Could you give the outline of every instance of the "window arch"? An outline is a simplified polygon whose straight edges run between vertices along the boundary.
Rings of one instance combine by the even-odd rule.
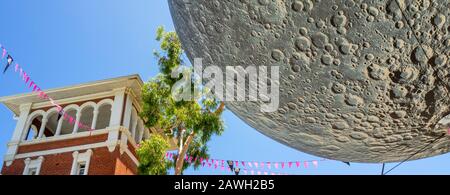
[[[38,138],[39,130],[40,130],[43,119],[46,117],[46,113],[45,112],[41,110],[38,110],[29,115],[27,122],[26,128],[23,135],[22,136],[22,140],[29,141],[33,140]]]
[[[106,99],[101,101],[97,104],[98,108],[98,114],[96,124],[97,125],[93,128],[96,129],[104,129],[110,126],[111,111],[113,102],[111,99]]]
[[[84,103],[80,108],[80,115],[81,113],[80,123],[88,127],[91,127],[94,119],[94,112],[97,106],[94,102],[86,102],[88,103]],[[79,127],[78,132],[82,132],[87,131],[89,130],[84,128],[80,128]]]
[[[66,114],[69,118],[66,118],[65,120],[64,116],[59,119],[62,120],[61,125],[60,135],[65,135],[73,133],[73,132],[75,125],[76,116],[79,111],[79,107],[76,105],[70,105],[64,108],[64,110],[65,116]],[[71,116],[73,118],[73,122],[71,123],[69,119]]]
[[[131,134],[133,138],[134,139],[137,133],[137,129],[138,121],[139,117],[138,117],[136,109],[133,106],[132,109],[130,120],[132,121],[130,121],[128,129]]]
[[[51,137],[55,135],[58,127],[58,123],[59,121],[58,119],[62,117],[59,117],[59,113],[57,108],[53,108],[49,110],[48,110],[46,114],[47,114],[47,120],[44,134],[42,135],[46,137]]]

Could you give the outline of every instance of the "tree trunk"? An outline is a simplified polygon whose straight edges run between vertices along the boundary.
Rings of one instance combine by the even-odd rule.
[[[193,131],[187,138],[185,143],[183,145],[181,150],[180,151],[176,161],[175,170],[175,175],[181,175],[183,166],[185,160],[185,156],[188,150],[190,143],[192,142],[195,135],[195,134]]]

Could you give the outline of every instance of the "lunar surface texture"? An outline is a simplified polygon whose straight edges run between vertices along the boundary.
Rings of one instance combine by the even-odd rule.
[[[251,126],[270,138],[301,151],[325,158],[349,162],[359,162],[374,163],[403,161],[417,152],[410,160],[444,154],[450,151],[450,136],[443,136],[447,130],[446,116],[450,114],[450,0],[168,0],[176,29],[189,59],[203,58],[203,66],[280,66],[280,103],[277,112],[265,113],[260,111],[261,103],[245,101],[226,102],[227,108]]]

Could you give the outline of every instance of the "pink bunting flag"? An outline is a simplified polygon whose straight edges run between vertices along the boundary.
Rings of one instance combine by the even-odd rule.
[[[266,165],[268,169],[271,169],[271,163],[269,162],[267,162]]]
[[[217,169],[218,165],[216,163],[214,166],[214,169]]]
[[[292,167],[292,162],[288,162],[289,169],[290,168]]]
[[[33,83],[35,82],[31,81],[29,87],[27,88],[29,88],[35,84]]]
[[[187,155],[185,157],[185,161],[189,161],[187,160],[189,159]]]
[[[199,157],[195,157],[194,162],[194,163],[197,162],[198,158]]]
[[[241,161],[242,166],[245,167],[246,166],[245,161]]]
[[[213,163],[208,163],[208,167],[211,168],[212,164]]]
[[[202,167],[205,167],[205,162],[202,162]]]
[[[264,172],[264,175],[268,175],[268,172]]]
[[[19,64],[16,63],[15,67],[15,71],[16,73],[19,69]]]
[[[169,155],[169,153],[166,153],[166,159]]]
[[[252,169],[251,171],[251,175],[254,175],[254,171]]]
[[[271,175],[277,175],[275,173],[271,173]]]
[[[283,162],[281,164],[283,170],[285,166],[285,163]]]
[[[202,164],[203,162],[203,158],[201,156],[200,161]]]
[[[245,171],[244,169],[244,174],[247,175],[248,174],[246,169]]]
[[[309,164],[306,160],[304,163],[304,167],[307,168],[308,168]]]
[[[257,169],[259,164],[258,162],[254,162],[254,165]]]
[[[318,161],[312,161],[312,162],[316,169],[318,166]]]
[[[223,166],[225,165],[224,160],[221,160],[222,167]]]
[[[6,56],[7,52],[5,48],[2,48],[2,59]]]
[[[224,166],[222,164],[221,168],[222,172],[224,170]]]
[[[235,161],[235,166],[238,167],[239,165],[239,161]]]
[[[251,162],[248,162],[248,165],[250,168],[253,167]]]
[[[278,168],[278,163],[274,163],[276,164],[274,165],[277,170]]]
[[[169,153],[171,154],[169,156],[171,160],[173,157],[173,153]]]
[[[257,175],[261,175],[261,171],[257,171]]]
[[[214,164],[214,159],[211,159],[211,163]]]
[[[265,169],[264,168],[265,163],[263,162],[261,162],[260,165],[261,169]]]

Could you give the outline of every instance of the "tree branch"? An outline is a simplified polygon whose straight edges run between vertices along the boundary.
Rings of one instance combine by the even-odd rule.
[[[225,103],[222,101],[220,104],[220,105],[214,113],[217,115],[219,115],[223,112],[225,107]]]

